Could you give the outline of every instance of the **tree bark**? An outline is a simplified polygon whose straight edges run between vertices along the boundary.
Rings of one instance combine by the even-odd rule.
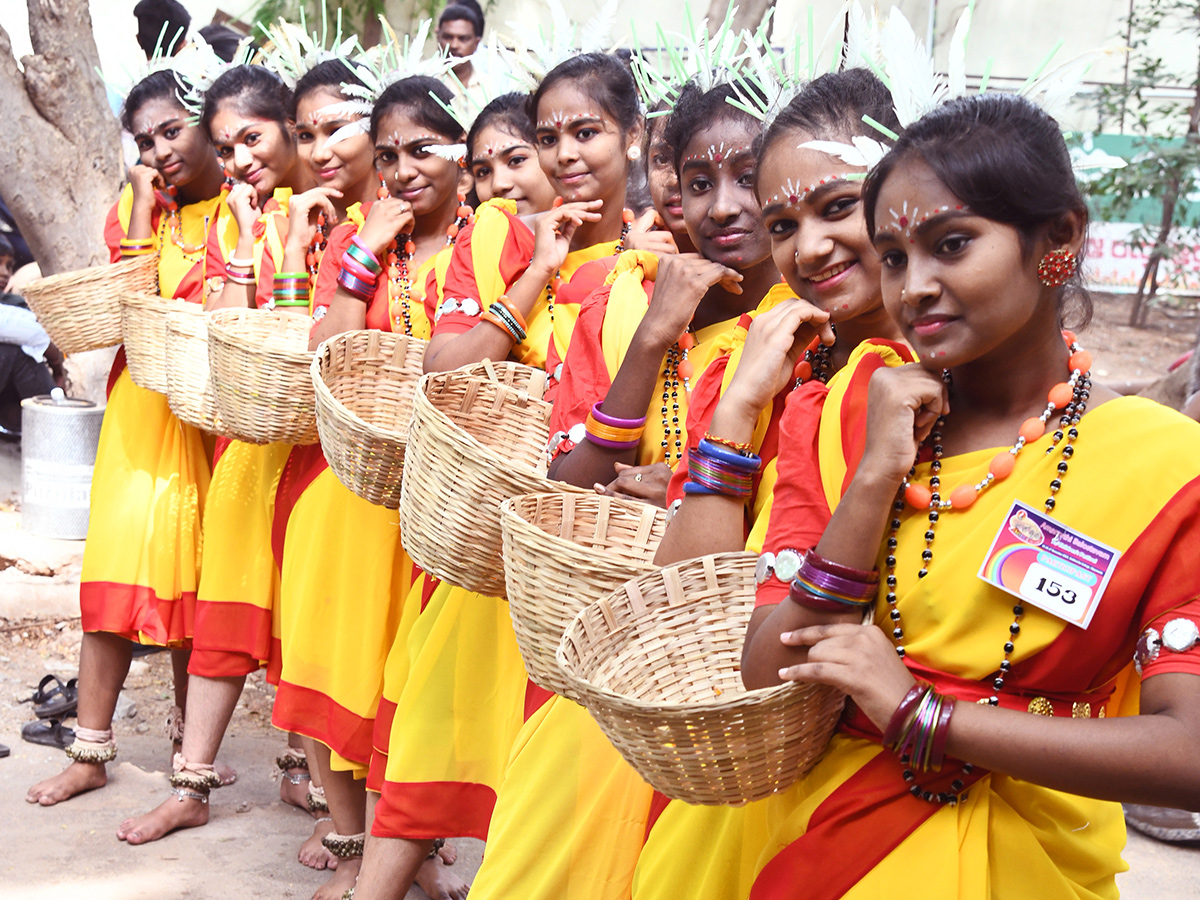
[[[0,191],[45,275],[107,262],[102,237],[104,218],[115,199],[123,176],[118,125],[108,106],[103,85],[96,69],[99,64],[87,0],[27,0],[30,34],[34,53],[23,58],[19,67],[13,56],[9,34],[0,27],[0,121],[4,121],[7,137],[0,144],[0,171],[19,173],[19,177],[0,180]]]

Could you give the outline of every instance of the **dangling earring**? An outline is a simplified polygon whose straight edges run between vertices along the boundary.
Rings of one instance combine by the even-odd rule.
[[[1058,248],[1047,253],[1040,262],[1037,271],[1039,279],[1044,286],[1057,288],[1065,284],[1077,273],[1078,263],[1076,254],[1066,248]]]
[[[381,200],[390,198],[390,193],[386,185],[385,179],[382,172],[377,172],[378,177],[380,182],[380,186],[377,190],[377,197]]]
[[[630,146],[627,150],[627,157],[630,162],[635,162],[641,158],[641,148],[635,144]]]

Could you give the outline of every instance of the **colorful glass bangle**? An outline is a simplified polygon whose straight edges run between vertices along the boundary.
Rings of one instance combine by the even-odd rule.
[[[287,299],[274,298],[274,305],[277,307],[303,307],[307,308],[309,305],[309,301],[303,298]]]
[[[253,275],[245,275],[231,271],[227,271],[226,276],[228,280],[240,285],[256,285],[256,280]]]
[[[865,582],[843,578],[829,573],[810,563],[806,557],[798,573],[803,580],[829,592],[858,599],[866,599],[875,595],[878,587],[876,583]]]
[[[756,455],[746,455],[731,450],[718,444],[711,443],[706,439],[702,439],[697,448],[700,453],[714,458],[724,463],[744,469],[756,471],[760,469],[762,464],[761,458]]]
[[[153,247],[149,247],[142,249],[138,249],[126,247],[121,247],[120,252],[123,257],[129,258],[153,254],[155,251]]]
[[[307,290],[296,291],[275,289],[272,293],[273,299],[277,301],[284,301],[299,300],[307,302],[309,295]]]
[[[356,260],[369,270],[379,273],[382,272],[382,265],[373,251],[365,245],[360,236],[356,235],[352,239],[351,243],[347,248],[347,252],[353,255]]]
[[[496,299],[492,305],[499,304],[511,314],[514,320],[523,331],[528,331],[528,326],[524,316],[506,294],[502,294]]]
[[[644,432],[644,425],[633,427],[614,427],[596,419],[593,413],[590,412],[585,422],[585,427],[588,434],[608,441],[626,445],[636,446]]]
[[[370,284],[376,284],[379,273],[370,271],[348,253],[344,253],[341,262],[341,268],[350,273],[360,280]]]
[[[518,344],[526,338],[526,330],[517,320],[512,314],[506,306],[497,302],[493,302],[489,307],[487,312],[501,319],[505,324],[507,329]]]
[[[940,770],[945,760],[945,751],[948,735],[950,719],[957,701],[956,697],[952,695],[944,695],[939,717],[935,726],[931,753],[929,762],[931,768]]]
[[[585,433],[585,439],[592,443],[605,449],[620,450],[625,450],[636,449],[640,441],[619,441],[603,438],[589,432]]]
[[[337,280],[339,286],[357,299],[369,303],[374,296],[375,286],[357,278],[343,269],[338,273]]]
[[[748,499],[753,491],[753,472],[722,465],[702,455],[693,453],[689,455],[689,476],[693,480],[715,490],[740,499]]]
[[[806,560],[818,569],[838,577],[873,584],[877,584],[879,580],[879,570],[863,570],[833,562],[821,556],[813,549],[806,554]]]
[[[644,427],[646,422],[646,416],[638,418],[628,419],[611,416],[603,412],[602,407],[602,400],[593,405],[591,412],[593,418],[598,422],[613,428],[618,428],[635,429]]]
[[[711,444],[719,445],[727,448],[747,457],[753,455],[753,446],[751,442],[740,443],[716,436],[710,432],[705,434],[703,439]]]
[[[123,238],[119,241],[121,249],[134,250],[152,250],[154,247],[154,239],[133,239]]]
[[[889,749],[894,749],[913,712],[924,696],[932,687],[926,682],[917,682],[908,691],[889,720],[883,734],[882,744]]]
[[[801,606],[822,611],[843,613],[851,611],[863,611],[874,604],[869,601],[860,601],[834,594],[820,589],[810,583],[804,582],[798,577],[793,580],[789,589],[789,598]]]
[[[481,313],[480,319],[498,328],[505,332],[510,339],[517,343],[521,341],[524,336],[523,332],[520,332],[515,323],[506,318],[499,312],[490,309]]]
[[[309,278],[309,272],[278,272],[273,276],[277,280],[284,280],[307,281]]]
[[[690,480],[684,483],[683,490],[685,494],[732,496],[720,490],[709,487],[693,480]]]

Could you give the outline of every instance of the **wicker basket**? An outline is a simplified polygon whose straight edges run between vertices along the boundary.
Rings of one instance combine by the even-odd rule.
[[[307,349],[311,322],[307,316],[272,311],[237,308],[219,310],[211,314],[208,324],[209,352],[212,379],[222,426],[226,434],[251,443],[283,442],[297,444],[309,444],[318,442],[314,408],[315,402],[310,370],[314,353]]]
[[[827,745],[843,707],[844,694],[825,686],[792,684],[750,691],[743,687],[739,669],[743,640],[754,604],[756,556],[732,553],[698,558],[639,577],[582,611],[567,628],[556,657],[568,681],[615,746],[648,783],[668,797],[705,805],[735,805],[759,799],[785,788],[813,766]]]
[[[169,406],[180,421],[209,432],[223,434],[210,373],[208,350],[207,317],[202,311],[189,309],[170,312],[167,317],[167,396]]]
[[[167,318],[170,313],[182,310],[190,306],[202,314],[202,305],[153,294],[128,294],[120,296],[123,341],[130,375],[134,383],[145,389],[163,394],[167,393],[168,352],[167,347]]]
[[[567,627],[580,610],[616,589],[627,580],[654,569],[653,558],[666,527],[666,511],[648,504],[598,495],[553,493],[528,495],[507,500],[500,507],[503,538],[503,556],[508,602],[517,640],[530,680],[547,689],[577,700],[556,661],[557,648]]]
[[[324,455],[335,475],[349,490],[372,503],[395,509],[399,507],[402,470],[416,383],[421,376],[426,341],[376,330],[346,332],[321,344],[311,365],[311,378],[315,393],[316,422]]]
[[[591,492],[545,478],[550,405],[539,398],[546,382],[545,373],[514,363],[485,363],[457,371],[425,374],[417,385],[408,441],[399,514],[403,546],[415,562],[427,572],[446,581],[489,596],[505,597],[499,505],[510,497],[539,492]]]
[[[126,294],[158,292],[158,255],[146,255],[114,263],[53,275],[31,282],[23,288],[22,294],[53,342],[65,355],[117,345],[122,341],[120,297]]]

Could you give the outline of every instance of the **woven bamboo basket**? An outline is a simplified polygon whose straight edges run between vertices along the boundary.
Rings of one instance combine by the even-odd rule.
[[[125,294],[158,293],[158,255],[146,255],[114,263],[49,276],[29,283],[21,292],[53,342],[65,355],[117,345],[122,341],[121,312],[119,298]]]
[[[591,492],[545,478],[550,404],[540,399],[546,383],[545,373],[517,364],[487,362],[460,370],[427,374],[418,382],[408,440],[399,514],[403,547],[423,570],[452,584],[490,596],[505,597],[499,505],[509,497],[542,492]]]
[[[203,430],[219,434],[223,433],[211,378],[208,351],[207,317],[202,311],[190,309],[171,311],[167,316],[167,397],[169,406],[180,421]]]
[[[566,678],[613,744],[646,781],[668,797],[702,805],[736,805],[759,799],[786,788],[813,766],[826,747],[843,708],[844,694],[823,685],[792,684],[750,691],[741,684],[740,661],[743,640],[754,605],[756,556],[732,553],[698,558],[641,576],[583,610],[566,630],[556,657]]]
[[[221,309],[211,314],[208,325],[210,367],[220,419],[226,434],[250,443],[285,442],[295,444],[310,444],[318,441],[315,417],[315,400],[310,370],[314,353],[307,348],[311,320],[306,316],[265,310],[240,309]]]
[[[648,504],[593,494],[532,494],[507,500],[500,506],[507,598],[517,640],[529,678],[542,687],[577,700],[556,661],[557,648],[567,627],[580,610],[616,589],[627,580],[653,570],[653,558],[666,527],[666,511]]]
[[[201,305],[153,294],[123,294],[119,300],[121,311],[123,341],[130,375],[134,383],[145,389],[163,394],[167,392],[168,353],[167,346],[167,318],[170,313],[182,310],[189,306],[202,313]]]
[[[373,330],[348,332],[321,343],[311,364],[311,378],[315,394],[316,421],[324,456],[338,479],[354,493],[372,503],[395,509],[399,507],[402,470],[416,385],[423,372],[422,363],[427,342],[412,337]]]

